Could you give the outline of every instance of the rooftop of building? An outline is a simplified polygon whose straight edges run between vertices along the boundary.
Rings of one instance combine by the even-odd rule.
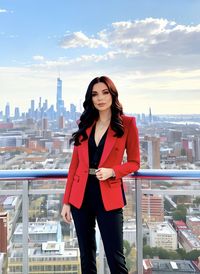
[[[177,227],[187,227],[185,222],[181,220],[174,220],[173,222],[175,223]]]
[[[68,260],[79,257],[79,252],[78,248],[69,248],[65,249],[64,246],[65,243],[63,242],[54,242],[56,243],[50,242],[52,243],[49,242],[45,243],[44,244],[45,248],[47,247],[50,249],[48,250],[43,250],[43,248],[39,247],[33,247],[29,248],[29,258],[37,258],[38,260],[38,257],[43,258],[43,259],[49,257],[64,257]],[[22,259],[23,255],[23,250],[18,248],[17,250],[13,250],[10,257],[13,258],[17,258]],[[52,250],[52,245],[55,245],[56,248],[58,248],[58,250],[54,250],[54,247]],[[46,247],[45,245],[46,243]]]
[[[53,221],[47,222],[36,222],[38,223],[30,222],[29,225],[29,234],[38,234],[57,233],[58,229],[59,222]],[[22,234],[22,228],[23,230],[22,224],[21,222],[17,227],[14,234]]]
[[[182,230],[181,229],[179,230],[187,240],[190,243],[191,247],[198,249],[200,249],[200,241],[197,236],[193,234],[191,230],[187,229],[189,230],[184,230],[186,229]]]
[[[150,269],[152,270],[152,274],[157,273],[163,273],[167,274],[174,273],[188,273],[186,274],[193,273],[200,273],[191,261],[181,260],[176,260],[158,259],[146,259],[144,260],[143,261],[143,266],[145,270]]]
[[[148,223],[148,226],[150,230],[154,230],[154,232],[156,232],[158,234],[166,234],[171,235],[176,234],[176,233],[172,226],[167,222],[162,222],[160,223],[157,222],[153,223]]]
[[[200,222],[200,216],[188,216],[187,219],[188,221],[195,222]]]

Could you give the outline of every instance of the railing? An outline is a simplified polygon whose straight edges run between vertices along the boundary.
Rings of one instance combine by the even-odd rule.
[[[36,180],[62,179],[66,179],[68,174],[67,170],[62,170],[56,169],[58,170],[0,170],[0,181],[6,180],[11,181],[16,181],[18,180],[23,181],[23,188],[14,190],[9,190],[9,195],[22,195],[22,199],[23,235],[23,274],[28,274],[28,225],[29,195],[40,194],[63,194],[65,189],[29,189],[29,182]],[[136,225],[137,247],[137,270],[143,269],[143,258],[142,249],[143,245],[142,224],[142,208],[141,204],[142,198],[142,194],[151,194],[156,193],[151,188],[142,190],[141,184],[139,183],[139,179],[154,180],[200,180],[200,170],[140,170],[137,172],[128,176],[135,179],[136,212]],[[156,192],[157,194],[162,193],[169,195],[174,194],[174,190],[164,189],[157,189]],[[176,195],[186,195],[185,190],[176,190]],[[8,190],[1,190],[0,195],[8,195]],[[187,195],[194,195],[194,190],[187,190]],[[200,189],[195,191],[195,195],[200,195]]]

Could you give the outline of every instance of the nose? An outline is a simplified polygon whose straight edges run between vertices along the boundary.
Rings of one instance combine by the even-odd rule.
[[[98,101],[101,101],[103,98],[103,96],[104,95],[100,94],[98,96]]]

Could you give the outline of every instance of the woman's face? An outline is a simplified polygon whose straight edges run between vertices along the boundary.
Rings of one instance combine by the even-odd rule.
[[[112,97],[108,89],[108,88],[105,83],[101,82],[100,83],[94,84],[92,91],[92,101],[95,108],[99,111],[104,111],[109,109],[110,107],[111,109],[112,101]]]

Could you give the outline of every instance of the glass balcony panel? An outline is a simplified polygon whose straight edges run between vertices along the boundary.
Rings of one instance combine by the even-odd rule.
[[[7,246],[8,252],[3,255],[0,252],[0,265],[4,274],[20,273],[27,274],[24,270],[24,261],[28,261],[29,269],[29,273],[80,273],[80,258],[75,230],[73,224],[70,225],[64,224],[60,216],[62,204],[62,197],[66,180],[57,177],[57,179],[50,178],[43,180],[1,180],[0,187],[1,211],[8,212]],[[176,236],[179,240],[177,244],[177,250],[175,250],[174,239],[172,242],[172,235],[165,234],[165,247],[170,250],[170,253],[173,259],[178,258],[188,252],[188,247],[184,243],[184,237],[179,235],[177,226],[181,224],[172,222],[182,214],[181,210],[187,209],[187,213],[194,217],[198,217],[200,190],[200,176],[196,172],[194,180],[190,180],[185,177],[172,180],[165,177],[154,180],[148,177],[138,175],[136,178],[130,177],[124,178],[124,188],[126,195],[127,205],[124,209],[124,247],[129,273],[142,273],[142,268],[144,265],[148,268],[152,256],[151,249],[145,245],[152,244],[153,238],[158,246],[157,251],[154,255],[161,258],[167,258],[166,252],[162,252],[162,256],[158,251],[159,245],[164,245],[161,238],[156,239],[155,223],[161,222],[160,228],[164,230],[165,223],[169,224],[176,232]],[[103,246],[97,230],[97,238],[99,249],[97,255],[97,262],[99,273],[108,274],[109,272],[105,257],[103,250]],[[27,209],[28,213],[28,219],[29,223],[28,232],[28,256],[26,260],[26,245],[24,245],[24,233],[26,218],[22,219]],[[191,264],[183,265],[182,261],[177,261],[170,267],[191,268],[196,266]],[[152,267],[167,267],[164,261],[155,260]],[[154,232],[154,237],[150,237],[149,226]],[[189,222],[186,217],[185,224],[192,230]],[[4,198],[8,199],[6,203],[2,203]],[[187,237],[192,237],[191,232]],[[198,248],[194,248],[199,252]],[[178,253],[179,257],[174,252]]]

